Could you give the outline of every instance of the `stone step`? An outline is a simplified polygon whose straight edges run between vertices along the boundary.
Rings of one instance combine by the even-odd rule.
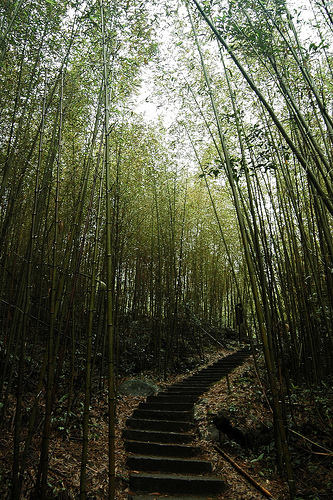
[[[244,362],[244,361],[248,356],[248,354],[243,354],[239,356],[230,356],[230,359],[229,359],[225,361],[221,360],[214,365],[217,369],[219,369],[227,367],[228,369],[232,368],[232,369]]]
[[[214,371],[209,372],[196,375],[194,375],[191,377],[181,381],[182,382],[176,382],[178,383],[173,385],[175,385],[192,384],[200,382],[205,382],[213,379],[215,380],[219,380],[224,377],[230,373],[226,370],[223,370],[223,373],[217,373]]]
[[[212,372],[210,373],[209,373],[191,377],[174,385],[192,384],[196,383],[200,383],[212,380],[219,380],[227,375],[229,373],[223,372],[223,374],[217,374],[213,372]]]
[[[145,442],[133,441],[125,441],[125,450],[130,453],[133,453],[143,455],[150,455],[164,457],[193,457],[197,456],[201,453],[201,449],[196,446],[176,444],[158,443]]]
[[[190,385],[190,384],[206,382],[215,379],[213,380],[217,380],[221,379],[218,377],[222,378],[226,376],[226,372],[222,375],[217,375],[213,373],[211,374],[203,375],[199,377],[200,376],[194,376],[179,382],[173,385],[175,386]]]
[[[186,389],[179,388],[175,388],[171,390],[170,389],[170,394],[179,394],[177,395],[188,394],[195,395],[197,399],[199,397],[203,394],[203,393],[207,391],[207,388],[199,387],[201,388],[190,389],[184,388]]]
[[[202,386],[190,386],[186,385],[188,386],[184,385],[179,385],[170,387],[167,392],[168,394],[172,394],[176,392],[178,393],[182,392],[185,395],[189,395],[194,396],[202,390]]]
[[[202,372],[202,375],[209,375],[215,373],[222,375],[220,376],[222,377],[229,373],[239,365],[239,363],[232,363],[234,364],[217,367],[212,367]]]
[[[132,429],[147,430],[159,431],[166,432],[189,432],[193,427],[192,423],[188,421],[176,421],[160,420],[140,419],[131,417],[126,421],[126,426]]]
[[[210,381],[204,380],[200,380],[190,381],[190,380],[183,383],[176,384],[173,388],[180,388],[184,389],[185,388],[190,390],[191,389],[201,389],[201,388],[212,384],[215,381],[208,380]]]
[[[177,411],[165,410],[167,411],[159,410],[152,410],[140,409],[138,408],[134,410],[133,415],[135,418],[157,420],[180,421],[192,421],[193,411]]]
[[[213,374],[211,375],[210,375],[192,378],[178,384],[175,385],[177,386],[190,385],[194,385],[198,384],[214,382],[219,380],[225,376],[226,375],[221,376],[219,375]]]
[[[198,500],[196,499],[203,500],[213,500],[211,496],[201,495],[199,497],[194,495],[188,496],[189,495],[178,496],[163,494],[164,495],[158,494],[158,496],[150,495],[134,495],[129,496],[129,500],[157,500],[157,498],[160,500]]]
[[[132,490],[138,493],[151,493],[155,492],[181,495],[184,494],[206,495],[206,496],[219,494],[225,491],[227,487],[225,480],[212,477],[197,476],[187,475],[187,476],[167,474],[137,473],[135,474],[130,474],[129,479],[130,490]]]
[[[195,376],[189,378],[174,384],[175,386],[179,385],[188,384],[199,383],[211,380],[213,378],[215,379],[219,377],[221,375],[212,372],[212,373]],[[222,375],[221,376],[222,379],[224,375],[226,374]]]
[[[191,434],[182,433],[174,432],[166,432],[146,430],[130,429],[124,429],[121,436],[125,439],[145,442],[174,443],[183,443],[181,444],[189,443],[195,440],[195,436]]]
[[[176,411],[183,411],[187,412],[192,410],[193,404],[192,402],[188,403],[177,402],[151,401],[147,401],[145,402],[141,402],[138,407],[139,409],[150,410],[156,410],[169,411],[167,410]]]
[[[183,391],[189,393],[194,393],[198,395],[202,394],[202,393],[207,391],[215,382],[208,382],[210,383],[205,383],[192,385],[180,386],[174,387],[173,391],[178,391],[182,392]]]
[[[194,395],[196,390],[200,390],[203,384],[199,381],[192,381],[186,380],[186,381],[175,384],[169,388],[168,388],[167,392],[169,393],[171,391],[175,389],[180,388],[184,389],[185,388],[189,390],[190,392],[186,395]]]
[[[225,376],[228,372],[228,370],[226,369],[221,370],[223,369],[215,370],[217,369],[213,369],[208,371],[204,371],[206,372],[196,374],[186,380],[192,380],[208,378],[214,376],[221,376],[221,377]]]
[[[210,367],[205,369],[197,375],[206,375],[214,373],[220,373],[222,376],[231,371],[240,363],[236,362],[234,363],[230,363],[230,364],[217,367]]]
[[[212,369],[213,368],[220,369],[225,368],[229,368],[233,366],[237,363],[238,363],[240,359],[243,360],[245,356],[242,356],[236,357],[232,355],[225,358],[223,358],[213,364],[207,366],[200,371],[201,372]]]
[[[194,395],[172,394],[165,392],[161,392],[156,395],[151,395],[147,397],[147,402],[155,402],[159,401],[164,402],[173,402],[178,403],[176,402],[190,403],[194,404],[198,398]]]
[[[161,472],[182,474],[186,473],[191,474],[212,474],[212,466],[210,462],[202,460],[176,458],[144,456],[138,455],[129,455],[127,459],[127,465],[130,470],[152,472],[160,471]]]
[[[215,381],[219,381],[225,378],[231,372],[225,372],[222,374],[214,374],[208,375],[208,374],[199,379],[199,378],[192,380],[192,382],[205,381],[209,381],[211,380],[215,382]]]

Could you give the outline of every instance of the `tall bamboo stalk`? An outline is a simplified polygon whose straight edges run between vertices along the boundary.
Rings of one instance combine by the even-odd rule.
[[[11,30],[11,29],[20,10],[24,1],[25,0],[18,0],[15,5],[12,13],[11,18],[8,23],[7,27],[4,31],[4,18],[3,20],[1,28],[2,36],[1,34],[0,45],[1,54],[0,59],[0,71],[6,54],[6,39]]]
[[[83,440],[81,464],[80,489],[80,500],[84,500],[86,497],[86,468],[88,460],[88,448],[89,426],[89,410],[92,388],[92,350],[93,330],[95,306],[95,301],[97,285],[97,269],[99,245],[100,228],[101,222],[101,205],[103,184],[104,172],[104,164],[100,175],[99,198],[96,219],[96,224],[94,246],[93,255],[91,265],[91,273],[90,294],[87,327],[87,343],[86,366],[85,397],[84,406],[83,429]],[[99,166],[97,162],[94,184],[97,180],[98,168]],[[90,207],[92,206],[94,190],[94,188],[91,193]]]
[[[105,105],[104,118],[105,139],[104,160],[105,165],[106,191],[106,252],[105,256],[106,260],[106,288],[107,306],[106,315],[107,323],[108,355],[108,395],[109,419],[109,500],[114,500],[115,492],[115,412],[116,406],[114,372],[114,335],[113,312],[113,270],[112,247],[112,215],[111,192],[111,176],[110,153],[110,112],[109,93],[110,91],[108,83],[109,74],[107,56],[106,27],[104,9],[104,1],[100,0],[101,23],[102,37],[103,63],[104,93],[104,101]]]
[[[60,80],[59,120],[58,149],[56,175],[55,209],[54,216],[54,224],[53,257],[52,280],[50,296],[50,325],[47,349],[48,355],[47,380],[45,416],[42,447],[40,461],[40,467],[36,485],[38,490],[41,479],[41,498],[44,500],[47,496],[48,459],[49,451],[49,444],[51,428],[52,399],[53,389],[54,367],[54,338],[56,322],[56,289],[57,279],[58,253],[59,215],[60,179],[61,162],[62,158],[62,130],[63,108],[63,73],[61,73]]]

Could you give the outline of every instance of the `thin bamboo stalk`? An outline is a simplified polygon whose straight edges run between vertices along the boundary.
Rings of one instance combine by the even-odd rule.
[[[114,372],[114,335],[113,312],[113,270],[112,247],[112,216],[111,193],[111,176],[110,153],[110,111],[108,78],[109,74],[107,59],[106,27],[104,9],[104,1],[100,0],[103,60],[104,95],[105,103],[104,121],[105,133],[105,146],[104,155],[106,182],[105,190],[106,198],[106,266],[106,273],[107,321],[106,326],[107,330],[108,352],[108,396],[109,418],[109,489],[108,498],[113,500],[115,495],[115,412],[116,406]]]
[[[80,487],[80,500],[84,500],[86,497],[86,470],[88,459],[89,420],[89,411],[92,389],[92,353],[93,327],[95,306],[95,302],[97,287],[97,269],[99,245],[99,240],[101,221],[101,206],[104,172],[103,173],[104,165],[103,165],[100,178],[99,197],[96,219],[97,222],[95,231],[93,255],[91,265],[92,272],[91,274],[90,293],[87,328],[87,343],[86,366],[85,397],[84,405],[83,428],[83,440],[81,464]],[[94,183],[96,182],[98,173],[99,163],[98,161],[96,168]],[[94,190],[92,188],[90,204],[92,207]]]
[[[50,326],[47,350],[48,354],[46,403],[42,447],[40,461],[40,467],[38,473],[36,485],[37,489],[41,488],[41,498],[44,500],[47,496],[48,459],[50,434],[51,428],[51,417],[53,401],[52,402],[54,371],[54,340],[56,320],[56,286],[57,278],[58,254],[59,216],[60,180],[60,174],[62,155],[62,131],[63,109],[63,74],[61,73],[60,87],[59,116],[58,150],[56,176],[55,209],[54,216],[55,224],[54,229],[53,252],[53,258],[52,281],[50,297]]]

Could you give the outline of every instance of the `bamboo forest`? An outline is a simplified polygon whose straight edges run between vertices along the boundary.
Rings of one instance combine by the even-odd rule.
[[[14,499],[133,499],[176,498],[333,500],[333,7],[329,0],[64,0],[0,0],[0,427],[0,498]],[[172,474],[164,471],[173,451],[152,470],[156,445],[181,452],[201,446],[197,460],[183,454]],[[191,400],[190,431],[167,429],[170,420],[182,420],[180,404]],[[121,387],[132,380],[155,387],[150,394],[125,394]],[[235,364],[222,370],[196,395],[199,374],[209,374],[234,358]],[[147,452],[136,451],[148,426],[152,422]],[[164,427],[156,440],[161,401],[166,401]],[[193,469],[206,461],[214,464],[206,475]],[[167,445],[162,441],[182,434],[188,441]],[[179,467],[193,464],[184,480]],[[187,394],[177,391],[188,379]],[[146,418],[136,434],[130,429]],[[151,465],[139,470],[139,459]]]

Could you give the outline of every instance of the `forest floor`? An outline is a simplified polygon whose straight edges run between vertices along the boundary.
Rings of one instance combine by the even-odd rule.
[[[202,396],[195,407],[195,418],[197,429],[197,440],[203,449],[202,458],[212,461],[215,474],[225,477],[229,487],[219,500],[259,500],[269,497],[257,489],[217,451],[217,445],[244,471],[250,476],[276,500],[284,500],[289,497],[285,478],[280,478],[277,473],[273,440],[262,446],[253,448],[241,446],[221,433],[222,444],[215,442],[216,436],[212,436],[212,419],[221,410],[227,414],[233,426],[246,430],[254,428],[272,421],[272,415],[264,388],[266,384],[262,356],[258,355],[256,370],[252,357],[229,375],[229,380],[223,379]],[[294,387],[292,395],[293,407],[293,418],[288,413],[289,442],[295,474],[298,500],[333,500],[333,398],[332,387],[323,386],[315,389]],[[60,412],[54,416],[58,421],[54,428],[50,443],[49,484],[52,499],[78,499],[82,442],[80,436],[80,415],[72,411],[70,431],[64,435]],[[108,451],[107,394],[105,390],[94,395],[91,404],[91,428],[87,474],[87,499],[108,499]],[[143,397],[117,396],[116,438],[116,500],[127,500],[129,493],[125,451],[121,434],[126,422]],[[13,429],[13,410],[8,430],[3,429],[0,439],[0,498],[8,498],[10,488]],[[26,470],[26,475],[21,498],[32,498],[41,440],[37,435],[33,443]],[[230,349],[209,355],[209,365],[222,355],[230,354]],[[157,384],[162,388],[185,377],[181,375]],[[82,402],[78,399],[77,407],[82,409]],[[25,400],[27,405],[32,401]],[[41,427],[37,434],[41,434]]]

